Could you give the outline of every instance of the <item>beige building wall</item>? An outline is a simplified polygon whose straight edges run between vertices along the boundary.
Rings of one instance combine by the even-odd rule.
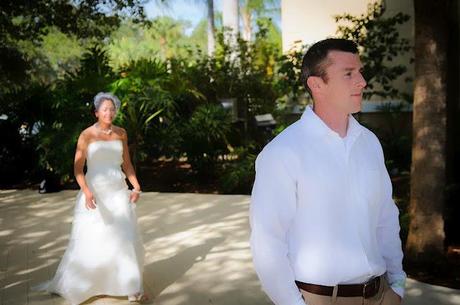
[[[283,52],[288,52],[291,48],[305,44],[310,45],[317,41],[321,40],[328,37],[335,37],[337,26],[333,16],[348,13],[355,15],[360,15],[366,13],[368,4],[376,0],[323,0],[319,1],[311,0],[282,0],[281,5],[281,20]],[[414,21],[413,0],[385,0],[387,8],[387,14],[393,15],[398,12],[402,12],[411,16],[411,18],[407,23],[400,27],[400,35],[410,40],[411,45],[413,45],[414,25]],[[394,84],[401,92],[412,93],[412,84],[405,81],[406,78],[413,78],[414,74],[414,68],[410,61],[413,56],[413,52],[409,52],[399,58],[395,59],[395,64],[402,63],[407,66],[408,72],[397,80]]]
[[[414,46],[415,23],[414,22],[414,7],[413,0],[386,0],[387,9],[386,14],[392,16],[400,12],[404,13],[410,16],[409,21],[404,24],[399,26],[400,31],[399,32],[400,36],[409,40],[412,47]],[[413,79],[415,75],[414,64],[410,62],[414,57],[414,51],[410,51],[403,55],[395,59],[395,64],[401,63],[406,66],[408,70],[406,74],[402,76],[394,82],[395,87],[401,91],[411,95],[413,94],[413,81],[406,82],[405,78]]]
[[[311,44],[317,41],[325,38],[334,36],[337,27],[333,16],[345,13],[360,14],[366,12],[368,0],[323,0],[319,1],[311,0],[281,0],[281,15],[282,37],[283,51],[286,52],[293,47],[296,43],[300,41],[304,44]]]

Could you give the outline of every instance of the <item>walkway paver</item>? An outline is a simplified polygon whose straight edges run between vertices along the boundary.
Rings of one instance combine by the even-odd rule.
[[[229,305],[267,305],[272,304],[262,291],[252,266],[248,240],[249,236],[248,215],[249,197],[244,195],[215,195],[197,194],[143,193],[136,210],[143,235],[146,252],[146,261],[144,286],[157,305],[206,305],[210,304]],[[76,191],[66,191],[43,195],[31,190],[0,190],[0,305],[28,304],[37,305],[62,305],[67,304],[62,298],[32,291],[31,287],[52,277],[67,244],[71,226],[72,214]],[[421,283],[409,279],[404,305],[435,305],[460,304],[460,291]],[[106,305],[130,303],[121,298],[100,298],[91,300],[91,304]]]

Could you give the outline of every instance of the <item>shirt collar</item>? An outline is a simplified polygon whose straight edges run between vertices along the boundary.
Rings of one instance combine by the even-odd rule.
[[[308,105],[305,110],[300,120],[307,126],[308,131],[317,135],[324,136],[328,135],[329,136],[340,137],[337,132],[331,129],[313,110],[311,105]],[[352,115],[348,115],[348,125],[346,138],[350,140],[355,138],[359,136],[363,129],[363,127]]]

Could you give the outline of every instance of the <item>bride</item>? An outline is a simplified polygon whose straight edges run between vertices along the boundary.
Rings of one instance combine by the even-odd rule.
[[[141,193],[141,189],[131,162],[128,149],[126,130],[111,124],[120,106],[120,100],[114,95],[101,92],[95,96],[94,103],[97,122],[83,131],[79,137],[76,150],[74,164],[75,177],[81,189],[77,196],[70,241],[53,279],[37,289],[59,294],[73,304],[79,304],[91,297],[99,295],[128,296],[129,301],[138,302],[147,301],[148,297],[143,291],[142,278],[144,259],[144,251],[137,225],[137,219],[134,208]],[[126,176],[134,188],[129,192],[125,180]],[[85,160],[87,165],[87,172],[84,176]]]

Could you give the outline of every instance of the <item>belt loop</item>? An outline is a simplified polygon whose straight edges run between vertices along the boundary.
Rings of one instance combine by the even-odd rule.
[[[337,300],[338,286],[339,285],[335,285],[333,288],[332,297],[332,303],[335,304]]]

